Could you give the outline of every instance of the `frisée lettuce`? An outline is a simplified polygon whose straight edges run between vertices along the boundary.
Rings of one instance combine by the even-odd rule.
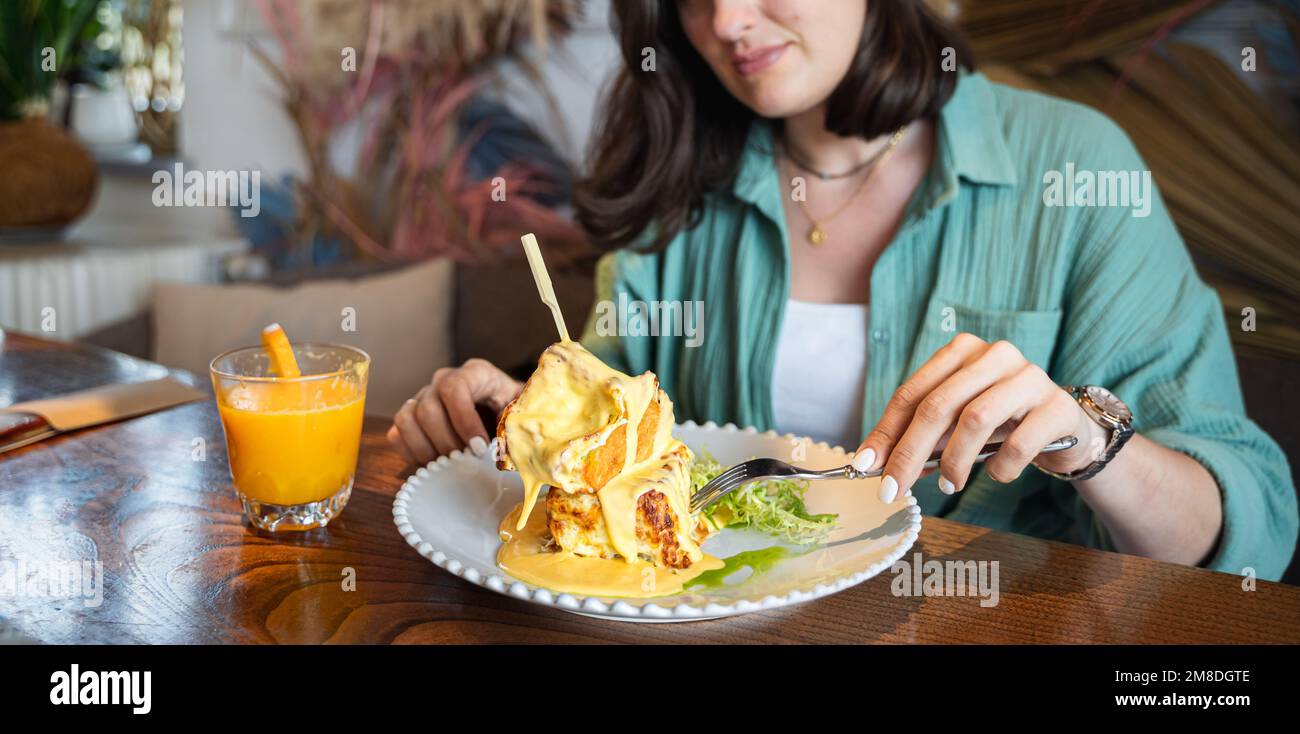
[[[772,479],[751,483],[733,491],[704,510],[703,517],[714,529],[742,526],[759,530],[796,544],[804,545],[819,542],[836,527],[837,514],[812,514],[808,512],[803,497],[810,483],[805,480]],[[691,468],[692,492],[696,492],[711,480],[727,469],[704,449],[697,453]]]

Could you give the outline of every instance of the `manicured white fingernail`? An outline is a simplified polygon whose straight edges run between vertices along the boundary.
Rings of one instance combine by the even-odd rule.
[[[487,449],[487,443],[481,436],[473,436],[469,442],[469,447],[472,453],[477,456],[482,456]]]
[[[864,448],[855,455],[851,462],[851,466],[856,470],[860,472],[864,472],[868,471],[873,467],[876,457],[876,452],[871,448]]]
[[[886,504],[892,503],[896,497],[898,492],[898,483],[893,477],[888,475],[883,478],[880,488],[880,500]]]
[[[942,476],[940,476],[938,480],[938,485],[941,491],[945,494],[950,495],[955,492],[955,484]]]

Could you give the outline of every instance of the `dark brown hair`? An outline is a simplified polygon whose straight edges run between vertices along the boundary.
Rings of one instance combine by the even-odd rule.
[[[576,186],[574,198],[577,219],[600,248],[615,249],[635,244],[651,251],[662,249],[678,232],[697,223],[706,194],[732,187],[755,114],[730,94],[691,45],[680,25],[676,0],[616,0],[614,24],[624,64],[605,101],[603,117],[592,150],[592,172]],[[917,119],[935,116],[955,90],[958,74],[940,69],[945,47],[953,48],[960,65],[973,69],[972,53],[960,33],[919,0],[868,0],[868,12],[856,57],[847,74],[827,101],[827,129],[841,136],[879,137]],[[654,70],[643,70],[644,49],[654,49]]]

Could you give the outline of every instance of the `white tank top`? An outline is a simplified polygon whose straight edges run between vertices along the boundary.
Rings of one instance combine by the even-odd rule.
[[[792,300],[787,301],[778,340],[772,387],[774,427],[777,432],[809,437],[852,452],[863,439],[862,419],[869,329],[868,306],[860,304],[823,304]]]

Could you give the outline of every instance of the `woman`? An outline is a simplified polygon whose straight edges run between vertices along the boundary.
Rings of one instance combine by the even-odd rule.
[[[625,373],[656,372],[681,418],[753,425],[858,447],[853,463],[861,469],[884,467],[880,499],[893,502],[910,490],[926,514],[1236,573],[1280,577],[1296,544],[1297,510],[1287,462],[1274,442],[1246,418],[1220,304],[1197,274],[1158,194],[1141,188],[1145,166],[1123,133],[1104,116],[1081,106],[992,83],[971,68],[971,55],[959,35],[917,0],[631,0],[614,4],[625,67],[610,95],[590,174],[575,196],[579,219],[596,242],[612,250],[598,268],[598,300],[703,304],[702,338],[692,341],[677,333],[630,337],[590,319],[582,343]],[[489,435],[473,408],[479,402],[499,411],[522,386],[482,359],[444,370],[397,414],[389,439],[417,463],[465,446],[481,453]],[[1100,181],[1132,183],[1127,198],[1106,206],[1070,206],[1089,198],[1055,196],[1052,181],[1080,187],[1079,170]],[[1064,435],[1080,439],[1069,450],[1047,453],[1041,449]],[[987,464],[973,462],[984,443],[1004,441]],[[936,473],[921,466],[937,450],[943,457]]]

